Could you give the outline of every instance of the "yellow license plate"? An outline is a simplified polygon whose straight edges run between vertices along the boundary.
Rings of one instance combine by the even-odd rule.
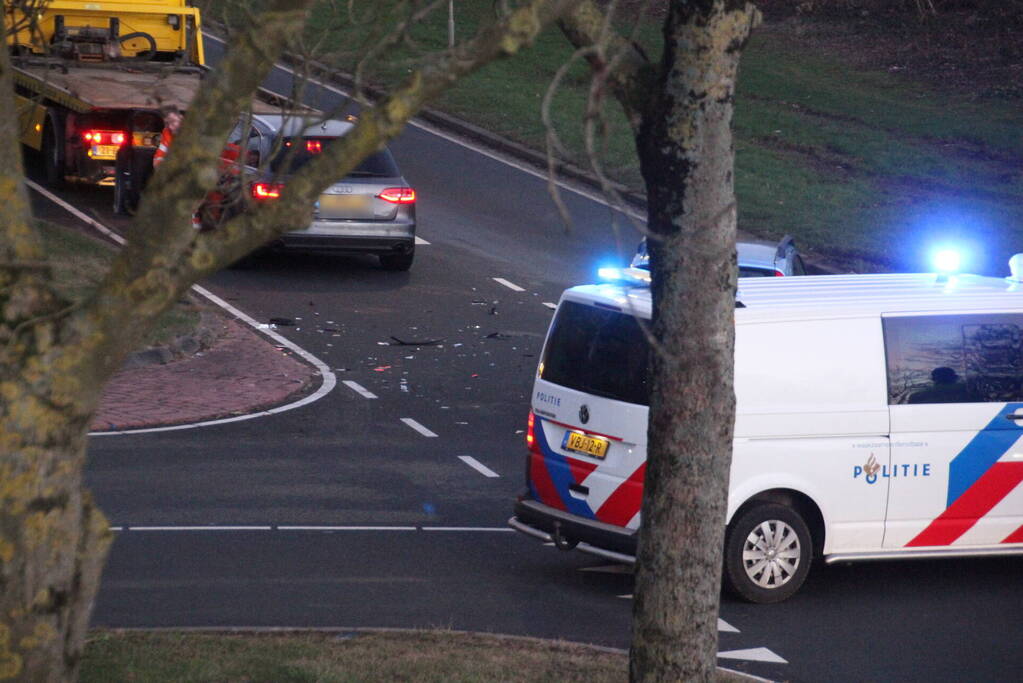
[[[576,432],[569,432],[566,433],[562,446],[564,449],[585,454],[598,458],[605,458],[609,444],[609,440],[599,437],[591,436]]]
[[[326,195],[320,195],[320,211],[325,212],[346,211],[362,209],[367,206],[368,198],[366,195]]]
[[[115,158],[119,149],[119,145],[92,145],[92,158],[108,158],[112,159]]]

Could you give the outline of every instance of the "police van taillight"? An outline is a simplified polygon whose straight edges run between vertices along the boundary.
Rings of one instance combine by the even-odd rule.
[[[535,427],[536,418],[534,413],[530,411],[527,419],[526,442],[528,450],[532,453],[539,453],[539,448],[536,442]]]

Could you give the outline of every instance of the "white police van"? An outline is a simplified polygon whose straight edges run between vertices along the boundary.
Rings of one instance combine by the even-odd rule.
[[[801,585],[815,556],[828,563],[866,559],[1023,553],[1023,268],[1013,268],[1014,276],[1004,279],[968,275],[894,274],[740,279],[736,312],[735,384],[737,411],[727,513],[724,581],[735,593],[754,602],[775,602],[791,596]],[[618,283],[573,287],[563,294],[546,339],[535,382],[528,425],[527,492],[520,497],[509,524],[517,530],[549,542],[627,562],[634,560],[645,466],[647,434],[647,344],[635,317],[650,318],[649,287]],[[1015,256],[1012,266],[1023,266],[1023,255]]]

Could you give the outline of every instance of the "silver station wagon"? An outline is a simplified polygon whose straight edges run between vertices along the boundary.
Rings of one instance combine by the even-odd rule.
[[[390,152],[385,148],[368,157],[346,176],[337,180],[322,193],[314,208],[312,221],[306,228],[282,234],[269,248],[375,254],[385,270],[406,271],[411,267],[415,256],[416,192],[402,176]],[[271,201],[278,197],[289,176],[330,144],[354,128],[349,120],[314,120],[297,115],[279,114],[256,114],[235,129],[228,141],[228,150],[245,150],[245,164],[249,167],[248,196],[255,202]]]

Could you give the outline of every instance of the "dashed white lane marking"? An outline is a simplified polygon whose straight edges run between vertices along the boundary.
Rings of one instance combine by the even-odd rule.
[[[182,531],[272,531],[272,526],[254,526],[238,525],[236,526],[131,526],[126,528],[131,531],[159,532]]]
[[[783,664],[787,664],[787,661],[767,648],[759,647],[761,648],[753,648],[720,652],[717,654],[718,658],[752,661]]]
[[[718,621],[718,629],[720,632],[724,632],[739,633],[740,631],[723,620],[719,618]]]
[[[275,343],[288,349],[315,367],[322,379],[320,387],[313,393],[297,401],[270,409],[234,417],[165,427],[98,432],[90,432],[88,436],[97,436],[162,432],[225,424],[257,418],[294,409],[316,401],[330,393],[336,385],[336,376],[327,365],[309,352],[274,331],[261,328],[259,323],[251,317],[204,288],[194,284],[192,289],[198,294],[227,311],[259,332],[271,338]],[[122,245],[126,242],[123,237],[33,181],[25,179],[26,185],[60,207],[118,244]]]
[[[498,478],[500,475],[487,467],[471,456],[466,455],[459,456],[457,457],[466,464],[484,476],[490,478]]]
[[[438,435],[427,428],[412,418],[401,418],[401,421],[411,428],[418,432],[425,437],[438,437]]]
[[[422,238],[417,235],[414,239],[416,245],[430,245],[431,243]]]
[[[544,306],[550,309],[555,309],[557,308],[557,304],[552,302],[543,302]]]
[[[354,381],[350,380],[344,380],[342,383],[365,398],[370,399],[377,399],[377,396]]]
[[[525,291],[523,288],[503,278],[495,277],[494,276],[493,280],[498,283],[516,292],[520,292]]]

